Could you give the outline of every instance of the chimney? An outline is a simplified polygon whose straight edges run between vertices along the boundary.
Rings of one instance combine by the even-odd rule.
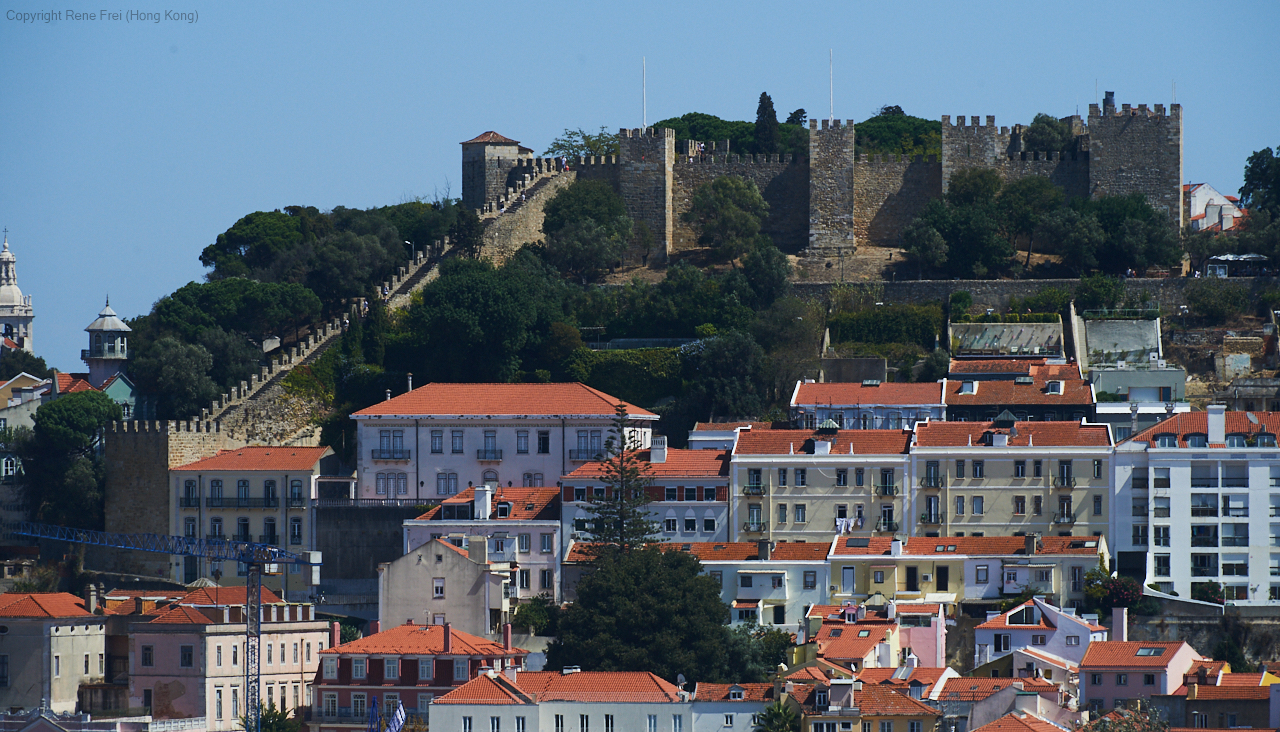
[[[413,375],[410,371],[407,374],[407,391],[410,392],[413,390]]]
[[[516,666],[512,665],[503,670],[503,674],[513,685],[517,683],[518,670]]]
[[[478,564],[488,564],[488,542],[487,537],[479,536],[469,537],[467,550],[469,559]]]
[[[370,635],[377,635],[380,631],[380,621],[370,621],[369,625]]]
[[[904,547],[903,540],[894,538],[891,542],[891,556],[895,557],[899,557],[903,556]]]
[[[442,654],[448,654],[452,653],[452,641],[451,622],[445,622],[443,629],[443,647]]]
[[[492,511],[492,497],[494,489],[492,485],[486,483],[474,488],[474,514],[473,518],[477,520],[488,520]]]
[[[1025,535],[1024,538],[1024,553],[1029,556],[1036,554],[1039,547],[1039,542],[1040,534],[1032,532]]]
[[[1223,404],[1211,404],[1206,407],[1208,428],[1208,442],[1211,444],[1220,444],[1225,443],[1225,412],[1226,406]]]
[[[87,588],[86,597],[86,610],[91,614],[96,614],[98,607],[98,591],[97,586],[92,583],[90,583]]]
[[[1197,670],[1197,683],[1201,685],[1207,685],[1208,681],[1207,676],[1207,667],[1202,665]]]
[[[656,435],[652,437],[650,453],[650,463],[657,464],[665,463],[667,459],[667,440],[666,436]]]
[[[758,560],[765,561],[770,560],[771,548],[769,540],[759,540],[757,542]]]
[[[330,638],[329,647],[333,648],[341,645],[340,638],[341,640],[340,623],[334,620],[330,625]]]
[[[1023,691],[1018,691],[1015,698],[1015,704],[1014,709],[1018,712],[1026,714],[1038,714],[1039,710],[1039,694],[1035,692]],[[1022,684],[1017,685],[1022,687]]]
[[[391,389],[386,389],[385,392],[385,399],[390,401],[391,397]]]
[[[1127,630],[1127,607],[1117,607],[1112,610],[1113,619],[1112,628],[1111,632],[1112,640],[1119,641],[1128,641]]]
[[[896,603],[890,599],[886,604],[886,616],[888,620],[892,621],[896,619]]]
[[[505,651],[510,652],[512,649],[512,627],[510,623],[505,623],[503,626],[503,647]]]

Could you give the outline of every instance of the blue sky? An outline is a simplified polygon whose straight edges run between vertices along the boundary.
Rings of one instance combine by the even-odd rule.
[[[22,290],[34,298],[36,351],[60,370],[80,371],[84,332],[109,292],[113,308],[127,318],[147,311],[155,300],[203,274],[200,250],[246,213],[294,205],[374,207],[418,196],[460,195],[460,142],[491,128],[540,151],[565,127],[635,127],[641,124],[641,57],[648,57],[648,122],[693,111],[753,120],[759,92],[768,90],[781,117],[801,106],[820,118],[828,111],[828,48],[835,52],[835,116],[861,120],[888,103],[920,117],[994,114],[999,126],[1029,121],[1037,112],[1085,114],[1097,91],[1115,90],[1118,103],[1170,103],[1175,79],[1184,114],[1184,177],[1234,194],[1251,151],[1280,144],[1280,44],[1275,39],[1280,2],[945,2],[692,2],[284,3],[221,2],[150,6],[143,0],[134,9],[162,14],[159,23],[100,18],[23,24],[9,14],[44,11],[48,4],[7,4],[0,25],[0,228],[7,227]],[[165,10],[199,14],[195,23],[163,19]]]

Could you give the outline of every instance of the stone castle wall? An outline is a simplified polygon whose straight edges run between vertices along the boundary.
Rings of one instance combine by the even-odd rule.
[[[1113,104],[1106,104],[1101,108],[1091,103],[1089,111],[1090,196],[1121,195],[1137,192],[1142,193],[1153,207],[1167,212],[1180,228],[1184,225],[1181,194],[1182,170],[1182,113],[1180,104],[1172,104],[1167,115],[1163,104],[1156,104],[1152,110],[1145,103],[1133,108],[1125,103],[1118,111]]]
[[[496,264],[500,264],[513,255],[525,244],[540,241],[544,238],[542,228],[545,205],[557,193],[576,179],[576,174],[571,171],[567,173],[560,173],[544,179],[536,189],[530,189],[525,200],[501,213],[486,215],[484,224],[482,256],[492,259]]]
[[[673,202],[673,235],[671,250],[678,251],[696,246],[697,234],[693,226],[680,220],[681,215],[690,210],[692,195],[699,186],[725,175],[737,176],[754,182],[769,205],[769,215],[762,223],[762,232],[770,236],[779,249],[791,252],[803,250],[808,238],[808,189],[809,167],[807,158],[793,159],[793,155],[738,155],[708,154],[691,160],[685,155],[679,155],[674,168],[672,196]]]
[[[929,201],[941,195],[942,166],[932,154],[926,159],[922,156],[870,156],[863,154],[853,169],[855,194],[854,199],[853,231],[855,242],[884,246],[900,246],[900,234],[920,212]]]
[[[671,252],[675,222],[672,196],[674,175],[675,145],[674,129],[622,129],[619,134],[620,149],[619,192],[635,224],[647,227],[655,242],[665,245],[658,247],[665,252]]]
[[[834,250],[838,247],[850,248],[854,245],[855,179],[855,130],[853,120],[848,120],[843,126],[839,120],[821,120],[810,120],[809,153],[810,160],[809,193],[809,249]]]

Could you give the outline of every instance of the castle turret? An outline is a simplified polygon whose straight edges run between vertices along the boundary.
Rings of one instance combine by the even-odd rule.
[[[107,303],[98,316],[85,330],[89,333],[90,347],[81,351],[81,359],[89,366],[89,381],[96,388],[102,388],[103,384],[112,377],[124,371],[128,357],[127,335],[131,330],[116,314],[110,307],[108,298]]]
[[[479,211],[486,202],[491,202],[506,194],[511,172],[517,165],[518,160],[531,158],[533,151],[523,147],[518,142],[493,131],[488,131],[472,139],[461,143],[463,156],[462,189],[462,204],[468,208]]]
[[[0,330],[5,338],[30,353],[34,353],[32,338],[32,323],[34,316],[30,296],[24,296],[17,284],[15,255],[10,251],[6,233],[4,237],[3,248],[0,252]]]

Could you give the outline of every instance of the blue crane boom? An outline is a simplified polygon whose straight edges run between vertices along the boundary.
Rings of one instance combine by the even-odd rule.
[[[14,534],[24,536],[106,547],[151,552],[179,556],[195,556],[221,561],[236,561],[244,564],[248,569],[246,581],[246,606],[245,701],[250,730],[261,732],[260,681],[259,651],[261,627],[261,575],[264,568],[271,565],[294,565],[318,567],[320,563],[320,552],[294,553],[269,544],[221,540],[214,540],[149,533],[125,534],[24,522]],[[313,573],[310,583],[314,584],[318,581]]]

